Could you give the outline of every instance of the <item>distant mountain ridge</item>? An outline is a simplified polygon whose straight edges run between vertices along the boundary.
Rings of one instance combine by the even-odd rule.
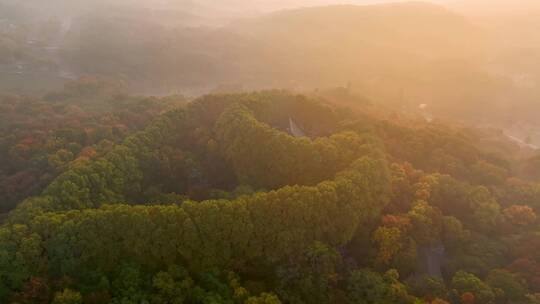
[[[142,2],[119,1],[114,4],[137,3],[137,5],[92,11],[83,18],[73,18],[73,30],[68,33],[59,53],[67,65],[64,70],[73,71],[73,75],[99,75],[125,79],[138,93],[159,95],[181,92],[191,95],[199,95],[224,87],[251,90],[270,88],[283,88],[301,91],[349,86],[356,92],[380,103],[397,106],[401,110],[416,111],[419,104],[427,104],[432,113],[475,120],[492,115],[486,112],[512,113],[517,100],[512,81],[491,72],[486,68],[491,57],[487,53],[488,47],[486,30],[466,18],[443,6],[422,2],[410,2],[374,5],[338,5],[307,7],[283,10],[262,14],[254,9],[252,17],[239,19],[242,7],[233,5],[235,1],[217,4],[206,1],[160,1],[152,3],[152,10],[145,9]],[[281,7],[286,3],[276,2],[274,7]],[[220,15],[223,19],[208,17]],[[256,4],[264,6],[266,2]]]

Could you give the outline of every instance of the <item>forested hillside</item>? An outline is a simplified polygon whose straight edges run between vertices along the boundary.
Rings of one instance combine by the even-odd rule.
[[[20,110],[5,115],[26,123],[34,108],[50,109],[51,129],[37,138],[32,128],[17,129],[12,125],[3,126],[6,148],[28,150],[27,159],[12,170],[34,170],[53,179],[42,191],[40,187],[25,192],[27,197],[11,212],[0,229],[0,302],[5,303],[416,303],[539,303],[540,262],[537,212],[540,208],[540,181],[534,173],[539,164],[493,130],[467,129],[453,124],[430,123],[365,105],[354,110],[329,103],[323,98],[276,91],[254,93],[209,95],[186,104],[178,98],[146,99],[92,92],[93,103],[84,103],[88,84],[76,84],[40,100],[21,103],[17,97],[4,98],[3,108]],[[86,108],[89,113],[76,119],[64,113],[77,113],[75,107]],[[307,136],[292,136],[292,123]],[[18,164],[2,153],[2,163]],[[75,97],[81,102],[68,106],[65,102]],[[39,165],[42,158],[50,167]],[[172,109],[155,117],[171,105]]]
[[[41,98],[12,94],[0,95],[0,213],[7,212],[26,197],[39,194],[54,178],[73,164],[103,155],[127,135],[135,131],[143,129],[149,121],[165,111],[186,101],[181,97],[159,98],[135,97],[126,95],[121,83],[103,79],[85,78],[67,84],[63,90],[47,94]]]

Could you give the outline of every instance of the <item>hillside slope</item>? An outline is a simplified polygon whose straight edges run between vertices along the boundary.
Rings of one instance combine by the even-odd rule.
[[[525,181],[517,173],[513,149],[498,141],[505,153],[485,149],[478,143],[487,139],[488,135],[447,125],[419,123],[395,116],[392,121],[327,105],[323,101],[279,91],[243,94],[211,95],[165,113],[150,124],[109,149],[105,154],[71,163],[39,196],[28,198],[13,211],[0,229],[0,301],[10,303],[61,303],[67,299],[87,303],[304,303],[308,304],[357,303],[367,297],[369,303],[417,303],[475,297],[479,303],[533,303],[540,288],[534,267],[538,264],[538,222],[536,214],[540,209],[538,176]],[[287,133],[287,122],[292,116],[310,137],[296,138]]]

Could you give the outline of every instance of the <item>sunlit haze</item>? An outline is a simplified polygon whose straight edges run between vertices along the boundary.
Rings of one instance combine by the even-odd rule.
[[[0,0],[0,304],[540,304],[540,23],[540,0],[443,0],[421,1],[377,0]]]

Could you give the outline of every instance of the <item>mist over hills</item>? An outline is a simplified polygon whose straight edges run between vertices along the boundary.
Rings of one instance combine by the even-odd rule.
[[[532,3],[523,2],[530,10],[508,2],[460,1],[438,5],[431,2],[316,0],[162,0],[0,0],[0,303],[27,304],[540,304],[540,40],[537,34],[540,19]]]
[[[289,79],[296,83],[307,83],[312,86],[334,86],[350,82],[376,95],[378,99],[398,103],[404,101],[403,91],[418,103],[432,102],[428,99],[436,97],[416,92],[429,86],[421,80],[433,79],[434,73],[444,73],[444,69],[454,69],[450,73],[460,73],[459,66],[468,66],[468,69],[477,70],[483,61],[484,49],[484,33],[465,19],[439,6],[421,3],[407,3],[375,6],[334,6],[310,8],[279,12],[239,23],[235,28],[238,32],[265,43],[277,53],[283,54],[283,73],[277,79]],[[377,86],[384,87],[384,92],[378,91]]]
[[[481,2],[449,3],[449,9],[434,4],[417,2],[371,5],[331,5],[307,7],[313,5],[331,3],[327,1],[266,1],[250,3],[239,1],[212,2],[208,1],[158,1],[151,4],[145,1],[59,1],[47,4],[37,1],[22,2],[3,0],[3,4],[12,11],[4,23],[5,29],[0,50],[10,62],[3,69],[9,71],[0,84],[3,88],[25,90],[25,77],[32,75],[35,90],[61,86],[64,81],[86,75],[96,75],[123,79],[135,92],[161,95],[176,92],[197,95],[217,89],[255,89],[279,87],[303,91],[348,85],[356,92],[382,104],[408,111],[417,111],[420,104],[427,104],[431,114],[482,124],[511,125],[517,116],[533,120],[531,107],[536,108],[540,64],[533,59],[539,45],[530,26],[537,19],[508,17],[495,22],[491,19],[473,17],[476,6],[484,7]],[[31,17],[42,9],[49,14],[41,21]],[[503,20],[520,21],[524,26],[510,27]],[[20,24],[19,31],[9,30],[10,24]],[[303,8],[282,9],[299,5]],[[502,1],[492,9],[506,4]]]
[[[435,111],[448,116],[459,114],[461,118],[476,118],[489,102],[502,98],[500,80],[486,73],[486,37],[483,30],[457,14],[438,6],[424,3],[406,3],[375,6],[329,6],[280,11],[250,18],[245,18],[220,28],[179,28],[168,32],[154,22],[143,24],[139,18],[108,19],[107,35],[92,36],[92,33],[103,31],[92,28],[92,24],[106,24],[102,22],[90,22],[68,40],[65,56],[75,70],[82,74],[95,74],[119,76],[136,83],[135,87],[144,92],[163,93],[173,90],[184,92],[202,93],[218,87],[253,89],[278,87],[300,90],[352,85],[354,89],[381,103],[415,109],[421,104],[429,104]],[[122,46],[129,46],[130,53],[124,52]],[[128,31],[130,27],[141,28],[132,32]]]
[[[481,50],[480,32],[458,16],[433,5],[413,3],[378,7],[334,6],[283,11],[237,22],[219,29],[204,29],[200,28],[180,29],[173,32],[163,31],[157,24],[150,22],[144,24],[145,33],[137,36],[138,31],[128,32],[129,27],[142,20],[128,16],[121,18],[107,18],[108,35],[114,35],[109,41],[129,39],[138,44],[139,50],[159,43],[163,36],[168,36],[181,43],[183,51],[209,56],[208,60],[217,59],[217,63],[206,66],[221,68],[231,65],[248,72],[227,74],[228,81],[250,86],[255,82],[277,82],[281,86],[313,74],[300,71],[306,69],[316,70],[325,67],[317,76],[328,80],[306,79],[304,86],[343,84],[355,76],[350,74],[371,76],[369,69],[378,69],[377,65],[385,65],[396,69],[413,66],[420,59],[456,58],[460,59],[475,58]],[[97,32],[91,26],[100,22],[91,22],[84,25],[70,42],[77,43],[76,39],[90,42],[92,37],[85,37],[85,30]],[[190,37],[210,45],[220,37],[224,34],[229,44],[218,49],[197,45]],[[256,57],[268,59],[273,63],[257,67]],[[430,30],[420,25],[423,21],[435,24]],[[99,67],[99,61],[88,58],[94,67]],[[94,45],[103,44],[102,48],[107,49],[106,41],[94,42]],[[231,60],[221,57],[224,53],[234,56]],[[190,70],[180,67],[176,70],[180,74]],[[84,47],[88,52],[92,55],[92,48]],[[341,56],[342,62],[332,62]],[[260,45],[266,46],[263,50],[256,48]],[[167,47],[174,49],[174,42]],[[250,70],[257,76],[248,74]],[[278,73],[277,78],[271,73]],[[250,64],[242,63],[247,60]]]

